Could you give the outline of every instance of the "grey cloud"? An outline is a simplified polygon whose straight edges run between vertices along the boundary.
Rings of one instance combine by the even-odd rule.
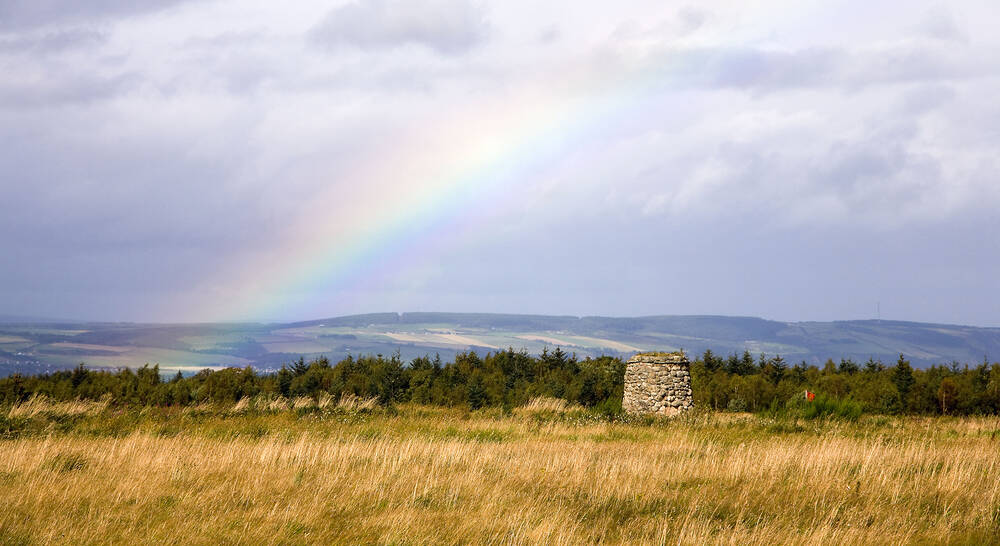
[[[809,49],[794,51],[770,51],[759,49],[731,49],[700,52],[707,62],[703,67],[708,85],[723,87],[793,87],[829,83],[843,61],[843,52],[829,49]]]
[[[184,43],[184,48],[194,50],[211,49],[222,49],[226,50],[242,48],[259,44],[268,39],[267,33],[260,30],[253,30],[249,31],[224,32],[208,36],[197,36],[187,39]]]
[[[742,152],[754,158],[754,168],[749,170],[759,188],[769,187],[774,191],[792,191],[788,196],[775,195],[776,207],[797,206],[805,210],[816,207],[810,212],[826,216],[808,219],[809,214],[802,220],[838,224],[851,221],[866,225],[891,225],[924,212],[923,204],[941,188],[940,168],[936,160],[912,151],[919,133],[911,123],[890,122],[862,134],[841,137],[816,147],[810,153],[761,150],[750,143]],[[759,196],[744,194],[742,198],[757,202]],[[776,181],[795,181],[786,186]],[[885,215],[896,214],[896,221]],[[737,169],[733,171],[737,177],[742,176]]]
[[[774,230],[765,217],[755,211],[730,208],[722,215],[702,218],[685,215],[681,218],[601,217],[601,221],[578,221],[543,229],[530,222],[504,238],[459,249],[442,260],[454,268],[451,275],[442,275],[432,288],[444,307],[482,300],[484,289],[502,293],[495,305],[504,310],[537,311],[558,308],[574,314],[618,314],[707,313],[760,315],[783,319],[843,318],[857,314],[860,299],[866,312],[878,299],[897,316],[935,318],[914,293],[935,299],[935,308],[956,322],[993,321],[985,306],[953,307],[948,301],[965,290],[946,275],[922,276],[915,272],[946,265],[975,263],[987,269],[970,275],[970,281],[987,294],[996,283],[989,275],[992,259],[977,242],[996,223],[984,217],[966,217],[944,229],[934,224],[909,224],[898,229],[876,230],[861,222],[833,225],[820,222],[790,230]],[[514,254],[515,248],[520,267],[512,269],[503,264]],[[568,241],[586,241],[586,246],[569,246]],[[582,263],[587,267],[565,268],[566,263]],[[940,280],[928,291],[928,278]],[[478,260],[460,259],[474,252]],[[684,287],[678,290],[663,290],[664,286]],[[644,234],[622,238],[621,233]]]
[[[108,37],[107,33],[97,30],[88,28],[72,28],[40,33],[27,33],[8,38],[0,38],[0,53],[43,55],[98,46],[107,42]]]
[[[914,158],[907,153],[902,144],[897,142],[863,141],[859,142],[834,143],[822,157],[814,158],[818,164],[812,173],[806,173],[815,192],[832,193],[852,211],[865,212],[871,209],[883,210],[888,201],[895,201],[900,211],[905,210],[905,203],[901,200],[918,199],[919,193],[906,191],[891,182],[908,169]],[[924,170],[925,174],[933,170]]]
[[[757,92],[799,88],[824,87],[838,87],[855,90],[869,86],[894,83],[941,82],[988,77],[1000,74],[1000,67],[990,61],[991,55],[971,55],[964,52],[944,51],[913,44],[904,44],[891,47],[862,49],[830,48],[808,48],[781,50],[756,47],[674,48],[664,49],[647,59],[649,70],[662,72],[661,82],[672,87],[680,86],[745,89]]]
[[[0,233],[4,234],[3,252],[18,267],[0,268],[0,286],[80,287],[83,292],[99,288],[115,293],[118,287],[159,288],[189,284],[213,269],[229,252],[255,244],[274,244],[270,239],[286,218],[278,218],[257,192],[239,190],[240,163],[246,163],[249,151],[231,161],[198,155],[199,142],[188,135],[170,136],[151,134],[131,138],[121,133],[106,134],[106,128],[95,128],[92,136],[78,126],[94,122],[91,116],[63,116],[54,113],[31,116],[41,127],[16,127],[8,123],[0,132],[0,168],[4,198],[0,202]],[[52,120],[66,119],[76,129],[52,127]],[[223,129],[232,133],[234,143],[239,127]]]
[[[962,56],[951,56],[942,51],[920,46],[905,45],[891,48],[856,52],[845,56],[840,69],[843,80],[856,87],[884,83],[940,81],[973,77],[981,77],[996,70],[991,67],[969,67],[969,59]]]
[[[103,0],[68,2],[0,2],[0,60],[10,77],[0,79],[0,312],[162,320],[154,304],[194,295],[213,302],[211,290],[234,280],[212,273],[230,263],[263,263],[313,219],[303,209],[321,205],[333,218],[361,205],[340,189],[361,182],[351,175],[391,158],[405,168],[421,137],[452,127],[439,113],[447,108],[472,134],[469,145],[491,142],[495,105],[519,97],[557,106],[555,117],[511,118],[511,143],[533,145],[519,130],[534,127],[557,137],[525,163],[502,170],[494,199],[488,193],[440,220],[464,229],[432,230],[413,223],[416,259],[406,251],[352,275],[397,271],[392,294],[365,280],[358,312],[419,305],[484,310],[634,314],[719,312],[805,319],[848,318],[858,294],[894,307],[912,318],[954,317],[959,321],[996,321],[989,297],[958,305],[960,298],[996,293],[997,203],[997,69],[993,44],[953,38],[946,25],[915,30],[908,18],[876,38],[848,24],[766,18],[778,29],[766,48],[721,31],[726,15],[683,10],[661,14],[635,6],[618,15],[645,22],[595,47],[594,40],[618,24],[611,13],[583,9],[572,21],[524,19],[530,4],[486,13],[470,2],[370,0],[312,13],[306,21],[269,3],[262,14],[231,1],[141,20],[129,16],[180,4],[179,0],[132,3]],[[291,320],[312,317],[312,304],[285,310]],[[461,165],[462,141],[440,166]],[[317,50],[303,47],[302,26],[316,24],[308,37]],[[330,289],[351,292],[354,282],[331,281]],[[803,23],[824,35],[802,37]],[[300,297],[327,301],[321,289]],[[534,39],[554,39],[554,47],[541,48]],[[204,320],[194,309],[178,319]],[[467,59],[447,57],[478,48]],[[961,270],[972,282],[954,282]],[[676,38],[697,31],[697,41]],[[322,48],[349,54],[323,56]]]
[[[905,122],[891,122],[887,125],[848,140],[838,140],[818,149],[817,153],[799,162],[792,161],[786,166],[790,172],[796,172],[803,178],[799,197],[804,201],[835,203],[838,208],[830,211],[831,217],[824,220],[834,223],[842,223],[856,217],[855,221],[862,225],[889,226],[909,222],[918,217],[925,221],[942,212],[943,203],[933,204],[941,195],[941,188],[948,183],[943,178],[939,159],[921,152],[916,142],[921,135],[913,124]],[[972,202],[963,204],[968,208],[977,209],[980,205]]]
[[[939,40],[952,41],[963,41],[967,38],[964,33],[959,27],[951,13],[942,7],[938,7],[927,12],[921,22],[917,25],[916,30],[925,36]]]
[[[481,8],[467,0],[364,0],[334,9],[310,33],[311,42],[325,48],[334,48],[346,45],[354,46],[364,49],[390,49],[410,44],[422,45],[442,54],[462,54],[485,40],[488,33],[488,24]]]
[[[677,14],[677,18],[681,26],[681,32],[685,34],[696,31],[703,26],[708,19],[708,14],[700,9],[691,6],[687,6],[680,9]]]
[[[557,41],[560,37],[560,30],[555,24],[544,27],[537,33],[537,41],[542,44],[548,44]]]
[[[907,93],[902,102],[900,109],[902,113],[913,114],[920,114],[932,111],[950,102],[954,99],[956,94],[952,86],[944,85],[931,84],[929,85],[921,86]]]
[[[110,18],[135,15],[158,11],[191,0],[24,0],[6,0],[0,3],[0,29],[9,30],[32,28],[55,24],[60,24],[84,21],[96,21]]]
[[[951,105],[934,114],[935,123],[928,125],[908,111],[889,108],[875,112],[850,112],[851,104],[870,105],[869,93],[842,98],[824,107],[807,100],[809,110],[826,109],[823,114],[802,118],[796,113],[804,106],[782,96],[757,98],[748,106],[766,115],[708,124],[677,137],[667,134],[649,141],[674,152],[657,153],[656,146],[635,145],[634,163],[647,165],[646,169],[620,173],[628,185],[631,206],[659,219],[680,215],[690,218],[730,217],[736,211],[761,218],[765,223],[777,223],[783,229],[817,223],[828,225],[860,225],[876,229],[993,209],[997,199],[983,193],[990,183],[956,172],[966,161],[973,165],[991,156],[990,138],[962,148],[963,162],[948,149],[958,144],[940,140],[939,131],[949,131],[940,118],[950,112]],[[908,93],[904,88],[887,99],[884,90],[872,90],[882,101],[903,103]],[[787,114],[769,114],[777,109],[788,108]],[[721,112],[733,113],[714,101],[711,108],[722,107]],[[559,200],[571,200],[573,195],[560,195]]]
[[[49,108],[72,104],[88,103],[114,97],[119,95],[138,83],[138,75],[125,73],[108,76],[104,76],[82,72],[73,72],[57,75],[54,71],[40,78],[0,81],[0,110],[27,108]]]
[[[289,68],[280,58],[263,48],[254,47],[257,43],[248,43],[241,47],[220,45],[216,48],[201,46],[188,48],[183,61],[192,68],[185,72],[185,78],[177,78],[160,88],[162,92],[172,94],[188,85],[209,89],[220,88],[237,97],[245,97],[255,94],[264,84],[292,80]]]

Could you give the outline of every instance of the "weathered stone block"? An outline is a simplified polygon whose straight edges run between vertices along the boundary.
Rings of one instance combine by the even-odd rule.
[[[672,416],[692,408],[693,404],[689,370],[690,364],[684,353],[646,353],[633,356],[627,363],[624,382],[623,410],[630,414],[644,414],[651,413]]]

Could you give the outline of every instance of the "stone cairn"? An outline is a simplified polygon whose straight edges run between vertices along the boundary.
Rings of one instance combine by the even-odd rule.
[[[677,415],[692,408],[693,402],[689,370],[690,364],[684,353],[643,353],[633,356],[627,363],[624,379],[624,394],[622,406],[624,411],[629,414],[655,414],[669,416]]]

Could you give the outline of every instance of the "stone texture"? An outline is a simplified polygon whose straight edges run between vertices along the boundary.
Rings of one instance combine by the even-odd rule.
[[[693,404],[689,369],[691,364],[683,353],[646,353],[633,356],[627,363],[624,380],[624,396],[622,405],[625,412],[631,414],[656,414],[670,416],[677,415],[692,408]]]

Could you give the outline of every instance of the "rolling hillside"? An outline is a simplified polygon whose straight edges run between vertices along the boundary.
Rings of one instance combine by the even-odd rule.
[[[448,313],[379,313],[282,324],[174,324],[11,322],[0,323],[0,374],[40,371],[71,367],[82,361],[93,367],[130,367],[159,363],[163,369],[191,372],[208,367],[247,366],[271,370],[300,356],[339,359],[351,354],[389,354],[398,350],[404,359],[427,354],[440,354],[444,360],[464,350],[488,351],[512,347],[534,353],[559,346],[582,357],[603,354],[624,355],[649,349],[683,349],[693,355],[708,349],[724,354],[745,351],[782,355],[787,361],[819,364],[828,359],[852,358],[860,362],[872,357],[891,363],[901,352],[916,365],[957,362],[973,364],[1000,356],[1000,329],[893,321],[780,322],[750,317],[700,316],[659,316],[624,318]]]

